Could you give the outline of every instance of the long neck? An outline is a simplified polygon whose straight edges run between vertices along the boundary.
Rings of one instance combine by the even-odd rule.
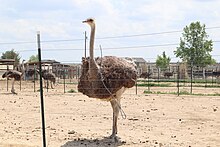
[[[90,59],[92,59],[93,61],[94,57],[94,45],[95,31],[95,24],[93,24],[92,26],[91,24],[91,28],[90,41]]]
[[[89,67],[89,71],[90,79],[97,79],[98,66],[97,65],[94,58],[94,47],[95,31],[95,24],[92,24],[91,27],[90,42],[90,54]]]

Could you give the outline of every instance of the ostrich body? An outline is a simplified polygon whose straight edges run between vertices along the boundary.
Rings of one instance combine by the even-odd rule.
[[[173,76],[174,71],[170,72],[164,72],[164,77],[169,78],[172,76]]]
[[[56,79],[55,73],[54,75],[53,73],[46,71],[48,70],[42,70],[42,77],[44,80],[45,88],[47,84],[47,88],[49,83],[45,83],[48,81],[46,80],[50,81],[51,85],[52,90],[53,89],[53,85],[55,85]],[[39,69],[38,71],[37,69],[38,75],[40,73]]]
[[[143,72],[140,76],[140,78],[145,78],[143,79],[150,78],[150,76],[153,74],[150,72],[151,73],[147,72]]]
[[[219,77],[220,75],[220,71],[213,71],[212,74],[217,77]]]
[[[45,82],[48,80],[49,80],[51,84],[51,88],[53,89],[53,85],[55,85],[56,79],[55,75],[54,74],[47,71],[48,70],[43,70],[42,72],[42,76]],[[47,86],[48,88],[48,84],[47,82]],[[46,85],[46,84],[45,83],[45,85]]]
[[[34,69],[28,69],[26,72],[27,76],[30,76],[31,77],[35,74],[36,70]]]
[[[104,100],[110,101],[113,111],[113,122],[112,133],[111,137],[115,138],[117,133],[117,121],[119,112],[121,108],[120,103],[121,96],[124,92],[126,88],[130,88],[134,86],[137,78],[137,72],[134,63],[128,62],[127,60],[113,56],[107,56],[100,58],[94,58],[94,52],[93,54],[94,49],[95,23],[93,19],[88,19],[83,23],[87,23],[91,26],[90,43],[90,57],[86,58],[83,58],[82,63],[82,70],[81,75],[78,86],[78,91],[91,98],[96,98]]]
[[[22,75],[22,73],[18,71],[14,70],[7,70],[2,76],[2,78],[11,78],[12,80],[12,87],[11,91],[13,94],[17,94],[15,91],[14,86],[15,80],[20,80]]]
[[[52,89],[54,84],[55,86],[56,78],[55,74],[51,73],[46,70],[42,70],[42,77],[44,80],[45,88],[47,84],[47,88],[49,83],[46,84],[47,80],[50,81],[51,85],[51,87]],[[36,69],[28,69],[26,72],[28,76],[33,76],[35,73],[36,70],[38,74],[40,74],[40,71],[38,69],[34,70]]]

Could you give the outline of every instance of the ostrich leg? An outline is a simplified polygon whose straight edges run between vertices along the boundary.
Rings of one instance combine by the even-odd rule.
[[[115,138],[117,133],[117,121],[119,113],[119,111],[120,107],[119,109],[120,103],[120,99],[121,98],[117,99],[117,98],[110,101],[111,103],[111,104],[113,111],[113,122],[112,131],[112,135],[109,137]]]
[[[54,89],[54,85],[52,81],[50,82],[51,84],[51,89]]]
[[[14,87],[15,79],[13,77],[12,82],[12,87],[11,91],[13,94],[17,94],[15,91]]]

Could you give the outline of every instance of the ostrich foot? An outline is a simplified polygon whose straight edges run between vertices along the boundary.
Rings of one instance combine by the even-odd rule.
[[[120,138],[115,134],[112,134],[112,136],[111,134],[109,138],[114,142],[119,142]]]
[[[13,94],[18,94],[15,92],[16,91],[12,89],[11,92]]]

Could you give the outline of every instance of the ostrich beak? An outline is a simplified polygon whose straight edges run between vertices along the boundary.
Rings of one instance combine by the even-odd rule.
[[[86,23],[88,21],[84,20],[86,21],[82,21],[82,23]]]

